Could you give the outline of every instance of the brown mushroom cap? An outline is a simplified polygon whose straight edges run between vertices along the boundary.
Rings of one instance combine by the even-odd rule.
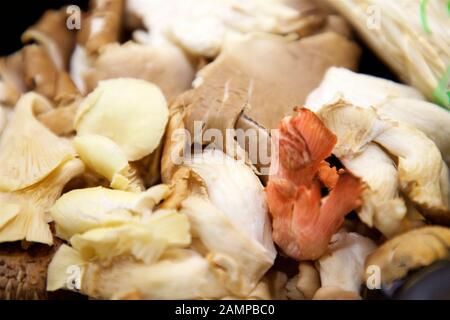
[[[86,18],[80,31],[78,34],[77,42],[85,47],[88,54],[97,54],[101,48],[107,44],[114,43],[119,41],[122,27],[124,0],[95,0],[91,2],[91,14]]]
[[[0,300],[13,299],[42,300],[48,298],[46,288],[47,268],[50,261],[59,246],[62,242],[55,239],[55,246],[50,246],[39,244],[34,244],[26,250],[22,248],[18,242],[12,243],[5,243],[0,245]]]
[[[68,104],[72,102],[79,96],[79,92],[66,71],[58,70],[46,49],[40,45],[33,44],[23,48],[24,62],[24,76],[25,82],[28,88],[44,95],[58,104]]]
[[[158,46],[144,45],[132,42],[128,42],[122,45],[116,43],[104,46],[101,52],[94,58],[90,67],[82,76],[88,93],[97,87],[99,81],[113,78],[124,77],[142,79],[154,83],[160,87],[169,102],[173,101],[179,94],[190,88],[195,72],[194,67],[184,53],[178,48],[170,44]]]
[[[450,250],[450,228],[435,226],[430,226],[413,230],[393,238],[385,243],[372,253],[366,260],[366,269],[371,266],[379,266],[381,274],[381,283],[390,285],[394,280],[403,278],[410,271],[427,266],[438,260],[448,258]],[[372,274],[365,274],[366,281]]]
[[[45,48],[54,64],[58,70],[67,70],[68,68],[70,56],[73,50],[75,43],[75,33],[67,28],[66,23],[67,17],[66,8],[62,8],[59,10],[50,10],[46,11],[36,24],[28,28],[22,35],[22,42],[27,43],[34,41],[41,45]]]
[[[26,85],[24,79],[24,57],[23,52],[24,51],[20,50],[8,56],[0,58],[0,86],[2,86],[2,92],[0,96],[0,103],[10,106],[14,106],[20,97],[20,96],[26,89]]]

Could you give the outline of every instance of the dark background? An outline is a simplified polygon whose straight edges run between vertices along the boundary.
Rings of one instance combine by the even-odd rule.
[[[21,34],[30,26],[35,23],[44,12],[48,9],[58,9],[65,5],[77,5],[83,9],[87,9],[89,0],[2,0],[0,7],[0,56],[9,54],[19,49],[23,46],[20,40]]]

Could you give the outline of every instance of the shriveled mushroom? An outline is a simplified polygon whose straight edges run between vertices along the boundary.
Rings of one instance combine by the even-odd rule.
[[[437,226],[429,226],[410,231],[402,234],[386,242],[371,254],[366,261],[366,267],[375,266],[380,268],[381,284],[390,285],[396,280],[406,276],[408,272],[430,265],[435,261],[448,258],[450,250],[450,229]],[[372,275],[366,274],[366,279]]]
[[[61,71],[68,70],[69,59],[75,43],[75,33],[67,28],[66,23],[68,15],[65,7],[58,10],[50,10],[46,11],[36,24],[27,29],[22,36],[22,42],[27,43],[34,41],[43,47],[49,55],[57,70]]]
[[[340,232],[334,236],[330,245],[327,253],[318,260],[318,264],[321,282],[322,287],[335,287],[347,292],[353,292],[358,296],[365,273],[365,261],[367,256],[375,250],[376,246],[372,240],[355,233]]]

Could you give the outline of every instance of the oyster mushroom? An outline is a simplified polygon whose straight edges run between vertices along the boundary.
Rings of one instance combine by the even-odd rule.
[[[319,111],[323,106],[343,100],[358,106],[367,108],[372,107],[376,109],[378,113],[384,117],[394,120],[410,124],[426,134],[431,139],[435,142],[441,152],[443,159],[450,165],[450,141],[448,137],[450,134],[450,113],[445,111],[440,107],[432,103],[426,102],[422,94],[414,88],[387,80],[368,75],[359,74],[343,68],[332,67],[326,73],[320,85],[314,91],[310,93],[306,101],[307,107],[315,111]]]
[[[68,142],[56,136],[35,118],[35,114],[40,111],[53,109],[51,104],[41,96],[34,93],[27,93],[18,101],[13,115],[1,137],[0,146],[0,190],[4,192],[10,192],[22,190],[35,184],[42,180],[63,163],[74,157],[74,151]]]
[[[0,58],[0,103],[1,103],[7,106],[14,106],[19,99],[21,94],[26,91],[26,85],[24,79],[24,59],[23,52],[24,51],[20,50],[8,56]]]
[[[363,160],[361,157],[368,159],[365,163],[367,169],[367,161],[373,162],[373,156],[369,158],[365,152],[380,153],[376,146],[367,149],[371,142],[381,146],[391,155],[397,159],[399,190],[406,195],[426,218],[437,223],[449,223],[448,190],[446,186],[449,180],[445,175],[445,170],[441,155],[435,144],[423,133],[410,125],[384,118],[371,108],[363,108],[352,105],[344,101],[340,101],[335,104],[326,106],[319,111],[319,115],[329,129],[337,135],[339,141],[332,152],[348,166],[353,167],[350,162],[357,161],[353,166],[362,178],[370,186],[375,198],[379,194],[389,195],[384,204],[379,203],[371,209],[376,210],[386,205],[394,204],[397,209],[379,211],[378,220],[384,215],[387,222],[375,225],[388,236],[392,236],[393,230],[386,230],[383,225],[389,226],[389,220],[397,221],[398,225],[405,213],[404,204],[398,203],[397,194],[394,190],[396,182],[389,176],[385,177],[386,183],[377,182],[381,176],[362,169],[357,162]],[[392,165],[387,157],[382,156],[385,160],[383,168],[392,171]],[[361,216],[364,221],[368,221],[367,216],[374,217],[373,213]],[[379,162],[378,169],[382,168]]]
[[[57,200],[50,210],[50,215],[55,222],[56,235],[65,240],[70,240],[71,237],[77,234],[82,234],[88,231],[95,229],[124,224],[138,220],[139,216],[150,214],[154,206],[160,203],[169,194],[169,188],[165,185],[159,185],[153,187],[142,193],[137,193],[126,191],[109,189],[102,187],[96,187],[73,190],[65,194]]]
[[[267,130],[276,128],[280,119],[287,114],[291,114],[294,106],[302,103],[309,91],[315,87],[328,67],[335,65],[344,65],[350,68],[356,67],[359,51],[357,46],[341,36],[334,33],[325,33],[297,40],[292,38],[266,34],[253,34],[239,40],[227,42],[220,55],[198,73],[193,89],[179,96],[171,107],[175,110],[180,110],[184,125],[196,143],[205,144],[209,143],[204,134],[207,129],[218,129],[225,138],[224,150],[231,156],[236,156],[233,148],[227,148],[235,145],[246,150],[249,154],[249,162],[261,170],[268,167],[270,160],[270,136]],[[245,142],[227,134],[227,129],[236,129],[236,131],[256,133],[253,146],[256,144],[258,152],[249,152],[249,147]],[[196,120],[204,125],[195,131]],[[268,153],[260,156],[264,150]],[[300,76],[307,73],[308,77]],[[274,55],[280,58],[274,60]]]
[[[222,269],[221,275],[228,289],[239,297],[248,295],[269,268],[273,264],[276,254],[271,235],[271,227],[263,188],[257,177],[248,166],[229,157],[220,151],[216,150],[205,150],[202,154],[194,155],[192,159],[188,159],[183,163],[199,176],[204,181],[208,197],[194,194],[182,202],[181,212],[187,215],[190,221],[193,233],[197,235],[208,251],[208,259]]]
[[[158,87],[146,81],[127,78],[108,80],[100,82],[96,90],[86,97],[80,106],[75,121],[75,127],[78,135],[94,134],[106,136],[118,145],[129,161],[139,160],[157,149],[163,136],[168,118],[168,110],[164,96]]]
[[[389,237],[400,231],[407,215],[408,211],[405,201],[400,195],[399,189],[398,174],[396,164],[389,155],[385,153],[381,147],[375,143],[371,142],[367,144],[364,150],[352,158],[341,158],[342,164],[350,171],[357,176],[363,177],[368,187],[363,192],[363,203],[358,212],[360,219],[370,227],[375,227],[385,235]]]
[[[47,244],[49,245],[53,243],[53,237],[48,224],[52,219],[48,216],[48,211],[61,194],[66,183],[76,176],[82,173],[84,169],[83,163],[77,159],[72,159],[63,163],[42,180],[31,186],[12,192],[0,192],[0,200],[2,204],[0,224],[0,243],[22,240]]]
[[[366,260],[366,267],[375,266],[380,268],[381,283],[387,285],[392,284],[395,280],[403,278],[408,272],[430,265],[435,261],[448,258],[450,250],[450,229],[437,226],[430,226],[409,231],[398,236],[386,242],[372,253]],[[366,274],[366,279],[371,275]]]
[[[46,11],[36,24],[27,29],[22,36],[22,42],[26,43],[33,42],[33,41],[43,46],[48,53],[57,70],[67,70],[70,55],[73,49],[75,42],[75,33],[68,29],[66,25],[67,17],[66,9],[65,7],[58,10],[50,10]]]
[[[54,218],[58,235],[68,240],[72,247],[64,245],[58,250],[49,266],[48,272],[47,289],[51,291],[63,288],[73,290],[74,288],[67,280],[67,271],[70,266],[77,266],[79,271],[74,283],[78,284],[81,292],[91,297],[105,299],[130,298],[148,299],[189,298],[220,298],[230,294],[221,281],[213,264],[199,253],[194,250],[185,248],[191,243],[189,223],[186,215],[177,212],[173,209],[155,209],[156,205],[170,194],[167,186],[161,185],[152,188],[141,194],[102,188],[81,189],[70,192],[61,197],[50,211]],[[76,209],[74,203],[84,203]]]
[[[356,233],[339,232],[334,236],[330,245],[327,253],[323,256],[317,262],[320,274],[320,278],[322,287],[330,287],[339,288],[344,291],[349,292],[353,292],[358,296],[365,273],[365,264],[366,257],[376,249],[375,243],[370,239],[362,236]]]
[[[131,169],[128,162],[127,158],[118,145],[108,138],[100,135],[87,134],[82,136],[75,137],[74,144],[78,154],[85,164],[91,169],[109,180],[112,188],[125,190],[129,187],[130,182],[126,176]]]
[[[145,45],[132,42],[128,42],[121,45],[117,43],[111,44],[104,47],[98,56],[83,73],[83,80],[88,93],[95,88],[99,81],[113,78],[122,77],[136,78],[152,82],[158,85],[161,89],[169,102],[174,100],[177,95],[190,88],[195,72],[193,64],[183,52],[175,46],[170,44],[158,45]],[[127,67],[123,68],[126,63]]]
[[[112,263],[103,262],[91,262],[86,264],[73,248],[67,247],[60,247],[65,249],[57,252],[49,267],[47,289],[51,291],[67,284],[65,272],[70,265],[79,265],[81,272],[80,277],[81,291],[90,297],[104,299],[119,299],[133,296],[139,299],[179,299],[220,298],[230,294],[221,283],[215,274],[212,265],[197,252],[187,249],[174,249],[166,251],[158,262],[148,265],[125,257],[118,259]]]
[[[224,40],[228,37],[254,32],[262,32],[280,34],[285,34],[309,28],[311,24],[317,24],[316,20],[312,22],[310,18],[312,16],[322,22],[323,18],[315,14],[318,6],[308,1],[302,1],[302,6],[295,8],[278,1],[264,1],[252,0],[244,2],[232,0],[222,1],[213,0],[175,1],[170,2],[154,0],[149,1],[137,0],[127,1],[127,12],[140,18],[148,33],[141,32],[134,36],[148,43],[171,41],[179,45],[191,54],[201,56],[214,57],[221,51]],[[204,30],[210,30],[206,34]]]

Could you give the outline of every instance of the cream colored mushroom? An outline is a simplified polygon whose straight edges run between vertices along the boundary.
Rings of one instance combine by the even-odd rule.
[[[364,74],[359,74],[343,68],[332,67],[326,73],[320,85],[313,91],[309,95],[306,102],[306,106],[317,112],[325,105],[336,103],[340,100],[344,100],[360,107],[374,107],[380,115],[389,119],[410,124],[426,134],[431,139],[434,141],[440,150],[445,161],[450,165],[450,141],[447,136],[450,136],[450,114],[437,105],[426,101],[422,94],[414,88],[388,80]]]
[[[2,204],[0,223],[0,242],[8,242],[21,240],[49,244],[53,244],[53,236],[48,223],[52,220],[48,215],[48,211],[61,194],[66,183],[76,176],[82,173],[84,169],[83,163],[77,159],[73,159],[65,162],[60,165],[42,180],[31,186],[12,192],[0,192],[0,201]]]
[[[130,167],[127,158],[118,145],[115,144],[110,138],[98,135],[88,134],[81,136],[75,137],[74,142],[75,149],[80,157],[87,166],[95,172],[108,179],[111,183],[111,187],[115,189],[126,190],[131,182],[126,177],[130,171]]]
[[[355,293],[355,295],[359,295],[360,287],[363,282],[365,271],[365,264],[366,257],[376,249],[375,243],[370,239],[362,236],[356,233],[339,232],[333,237],[327,253],[319,259],[317,263],[319,268],[321,284],[322,288],[332,287],[341,289],[342,291]]]
[[[80,106],[75,121],[75,127],[78,135],[94,134],[106,136],[118,145],[129,161],[139,160],[150,154],[158,147],[163,136],[168,119],[168,111],[166,101],[162,93],[158,87],[146,81],[127,78],[101,81],[96,90],[86,97]]]
[[[147,33],[140,32],[135,37],[146,43],[152,43],[172,41],[185,49],[191,54],[212,57],[219,53],[226,38],[231,36],[254,32],[263,32],[285,34],[297,31],[306,25],[299,11],[278,1],[268,0],[263,1],[255,0],[243,2],[232,0],[221,1],[213,0],[168,1],[152,0],[131,0],[126,3],[127,12],[141,18],[143,24],[149,32]],[[209,30],[205,34],[204,30]]]
[[[90,64],[85,70],[80,71],[85,88],[89,92],[93,90],[97,85],[99,81],[113,78],[122,77],[136,78],[152,82],[160,87],[169,102],[173,101],[178,95],[191,87],[191,83],[194,78],[195,71],[193,62],[184,54],[182,50],[171,44],[151,45],[145,45],[132,42],[128,42],[121,45],[116,43],[105,46],[100,53]],[[123,68],[124,64],[128,67]]]
[[[390,196],[389,200],[384,198],[384,202],[371,207],[379,212],[377,227],[388,236],[392,236],[396,232],[394,226],[390,222],[394,220],[399,227],[402,218],[405,214],[405,205],[398,198],[395,188],[397,182],[391,176],[382,176],[371,171],[375,169],[393,171],[392,162],[384,155],[383,167],[379,161],[377,167],[371,166],[367,167],[367,163],[373,163],[373,155],[378,154],[378,159],[381,151],[374,145],[369,145],[370,142],[376,143],[386,149],[389,154],[395,157],[398,169],[398,189],[406,195],[426,218],[438,223],[448,223],[450,219],[450,213],[448,205],[448,181],[440,152],[434,143],[420,131],[407,124],[387,119],[381,116],[373,108],[360,108],[341,100],[335,104],[323,107],[319,112],[321,118],[327,126],[331,130],[338,136],[338,142],[333,152],[349,167],[353,167],[366,182],[370,188],[368,192],[372,192],[372,196],[378,197],[377,194]],[[369,211],[362,211],[362,220],[370,224],[374,214]],[[362,170],[364,165],[371,170]],[[381,177],[386,183],[378,181]],[[388,211],[384,209],[392,208]]]
[[[117,260],[112,263],[92,262],[87,264],[75,250],[69,247],[62,246],[50,264],[47,285],[47,289],[52,291],[67,286],[65,279],[67,267],[71,265],[78,265],[81,271],[79,282],[81,286],[81,292],[93,298],[108,299],[119,299],[127,297],[133,294],[141,299],[197,299],[204,298],[209,299],[220,298],[230,294],[220,282],[215,273],[211,264],[195,251],[184,249],[173,249],[166,252],[158,262],[149,265],[124,257]]]
[[[136,193],[127,191],[115,190],[99,187],[73,190],[65,194],[57,200],[50,210],[50,215],[55,222],[56,226],[56,235],[63,239],[68,240],[73,236],[77,234],[82,234],[91,230],[111,226],[115,226],[133,222],[141,216],[151,214],[153,208],[167,196],[169,192],[168,186],[164,185],[159,185],[149,189],[142,193]]]

